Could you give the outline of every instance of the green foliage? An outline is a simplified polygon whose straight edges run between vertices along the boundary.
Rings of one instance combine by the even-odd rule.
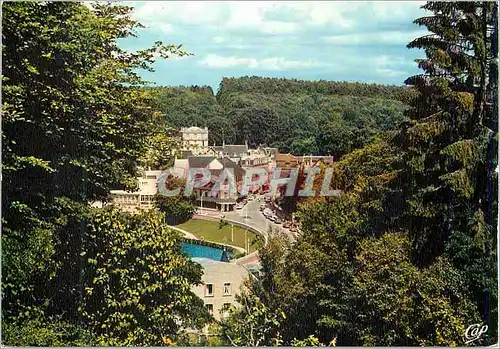
[[[157,196],[157,203],[159,210],[165,214],[165,220],[168,225],[177,225],[185,222],[191,219],[197,208],[195,202],[193,198],[187,198],[181,195],[179,195],[166,197],[162,196]]]
[[[493,343],[496,337],[497,307],[497,290],[492,276],[495,269],[491,261],[497,257],[496,245],[497,207],[497,174],[492,170],[496,167],[498,123],[496,94],[498,75],[496,59],[498,52],[497,17],[498,7],[496,3],[469,2],[451,5],[440,2],[429,2],[424,6],[432,15],[417,19],[415,23],[427,27],[433,34],[413,40],[407,47],[425,49],[427,58],[416,60],[424,73],[410,78],[405,82],[414,86],[419,93],[412,103],[408,114],[412,122],[406,125],[395,139],[395,145],[400,147],[404,153],[401,164],[401,170],[394,184],[405,198],[399,217],[395,222],[400,228],[408,230],[412,237],[414,262],[420,266],[427,266],[444,254],[465,277],[471,294],[482,319],[491,329],[488,340]]]
[[[120,346],[125,345],[148,346],[161,346],[165,337],[171,338],[177,334],[181,326],[185,328],[201,328],[209,318],[202,301],[190,289],[191,285],[201,283],[202,270],[200,266],[184,257],[181,253],[178,234],[167,229],[163,223],[163,216],[152,211],[133,215],[125,214],[115,209],[95,211],[88,221],[88,232],[84,247],[85,268],[84,279],[85,294],[81,310],[84,318],[90,327],[100,345]]]
[[[327,95],[357,95],[365,97],[381,97],[399,100],[405,102],[414,94],[411,89],[403,87],[387,86],[374,84],[341,82],[332,82],[321,80],[316,82],[293,79],[262,78],[254,76],[248,77],[238,78],[223,78],[217,93],[217,98],[221,100],[226,104],[227,93],[234,92],[238,92],[251,93],[256,92],[266,94],[299,93],[306,93],[313,96],[320,94]]]
[[[426,346],[430,345],[451,346],[464,345],[463,341],[465,330],[470,323],[478,320],[477,313],[470,299],[463,276],[445,259],[440,259],[428,269],[420,270],[410,261],[411,244],[407,234],[386,234],[378,239],[366,239],[360,245],[360,250],[356,257],[356,268],[353,289],[356,301],[356,325],[359,329],[361,344],[370,346],[413,345]]]
[[[24,347],[35,346],[49,347],[70,346],[94,346],[97,344],[93,339],[89,332],[82,329],[75,325],[64,322],[37,318],[26,319],[19,323],[10,323],[2,322],[2,339],[3,343],[7,343],[11,346],[20,346]]]
[[[223,79],[217,98],[227,116],[236,127],[236,138],[240,143],[247,139],[250,144],[265,144],[278,147],[281,152],[289,152],[299,155],[333,155],[339,157],[352,149],[366,144],[379,132],[396,128],[404,119],[403,113],[406,107],[402,102],[374,93],[361,96],[357,93],[356,84],[345,84],[333,93],[308,93],[308,88],[287,90],[286,88],[266,93],[267,88],[280,83],[282,79],[266,79],[254,77],[234,79]],[[248,91],[238,88],[239,83],[248,87]],[[314,83],[302,82],[313,86],[322,82]],[[256,89],[259,85],[263,90]],[[284,80],[285,83],[294,80]]]
[[[392,188],[402,153],[388,141],[392,138],[388,135],[352,152],[333,165],[335,187],[343,190],[342,196],[320,200],[307,200],[299,204],[301,235],[293,245],[278,236],[271,236],[267,246],[259,251],[262,265],[261,276],[252,285],[251,292],[274,311],[283,310],[286,315],[276,330],[281,334],[283,342],[295,345],[322,345],[336,337],[340,345],[403,345],[418,346],[441,345],[464,345],[463,333],[471,322],[481,322],[475,295],[469,286],[473,280],[476,285],[486,285],[489,279],[483,273],[473,276],[457,266],[457,256],[450,250],[449,256],[437,256],[434,262],[422,269],[414,263],[415,246],[409,233],[391,233],[394,219],[400,216],[400,193]],[[480,271],[485,262],[491,272],[495,270],[488,259],[468,241],[454,241],[454,252],[465,246],[472,250],[460,254],[466,261],[468,254],[473,257],[474,270]],[[295,338],[307,338],[300,341]]]
[[[314,335],[309,335],[308,337],[302,340],[300,340],[294,339],[291,344],[292,347],[322,347],[326,346],[317,339]],[[336,339],[335,341],[335,339],[330,342],[329,346],[335,346]]]
[[[192,218],[193,215],[196,211],[196,202],[194,194],[189,197],[183,195],[186,183],[186,180],[169,175],[165,180],[165,189],[168,191],[173,191],[178,190],[180,195],[170,196],[166,196],[159,194],[156,195],[156,206],[160,211],[164,213],[166,223],[170,225],[177,225],[185,222]]]
[[[231,308],[229,317],[223,320],[221,324],[223,338],[227,340],[232,346],[269,346],[274,345],[280,341],[280,334],[276,331],[281,321],[285,318],[285,314],[281,311],[274,311],[268,308],[258,297],[251,294],[247,290],[242,290],[240,294],[236,296],[237,301],[241,304],[241,308],[238,309],[234,307]]]
[[[156,42],[152,47],[136,52],[127,52],[118,47],[117,40],[133,35],[141,25],[130,18],[131,7],[112,4],[94,4],[91,9],[81,3],[40,2],[36,3],[8,3],[2,5],[2,173],[3,177],[2,204],[2,322],[6,333],[4,345],[93,345],[85,333],[98,334],[100,343],[163,343],[159,333],[176,331],[178,324],[164,324],[175,316],[182,316],[189,322],[191,312],[198,314],[198,302],[190,302],[189,284],[199,282],[200,271],[186,261],[177,251],[179,245],[160,226],[158,219],[142,215],[134,219],[115,213],[89,214],[88,203],[97,200],[107,200],[111,188],[135,188],[138,165],[152,166],[165,160],[147,152],[153,142],[161,142],[160,153],[171,148],[166,130],[158,123],[147,91],[140,88],[144,83],[137,73],[141,69],[150,70],[157,56],[165,58],[172,54],[185,55],[180,47]],[[138,261],[126,253],[139,253],[141,248],[163,258],[161,267],[174,269],[161,280],[175,279],[169,286],[159,281],[158,270],[151,271],[152,280],[143,279],[146,269],[135,275],[130,272],[140,270]],[[175,290],[170,297],[146,304],[147,293],[164,292],[167,286]],[[101,232],[89,240],[89,219]],[[94,277],[103,281],[91,296],[84,293],[94,286]],[[160,249],[166,244],[178,247],[169,252]],[[143,307],[153,310],[147,315],[137,311]],[[170,301],[175,303],[172,314],[166,309]],[[120,270],[120,263],[129,266],[130,270]],[[105,221],[110,214],[116,222]],[[109,325],[110,332],[98,326]],[[149,163],[140,158],[145,153]],[[124,245],[112,245],[118,241]]]
[[[216,99],[210,87],[189,87],[149,89],[155,101],[153,105],[163,112],[167,124],[177,128],[195,125],[209,128],[209,144],[221,145],[223,140],[227,144],[234,143],[243,144],[247,142],[249,146],[255,147],[260,145],[277,146],[281,152],[290,152],[297,155],[333,155],[338,158],[351,150],[368,143],[378,132],[395,129],[404,119],[405,102],[414,94],[409,88],[351,83],[321,82],[310,82],[288,79],[245,77],[241,78],[223,78]]]
[[[165,169],[173,166],[175,159],[175,155],[179,153],[180,145],[176,130],[166,125],[163,120],[153,120],[151,130],[146,141],[146,148],[143,155],[140,157],[139,162],[143,168],[156,169]],[[156,118],[159,118],[160,113],[157,114]]]
[[[212,319],[190,287],[201,282],[202,268],[182,256],[179,236],[165,227],[191,218],[195,203],[181,196],[157,199],[163,214],[151,211],[132,216],[112,207],[96,211],[87,205],[94,200],[107,200],[111,188],[134,188],[138,168],[169,166],[177,149],[174,129],[193,125],[210,127],[210,142],[266,144],[297,154],[327,154],[335,156],[333,186],[344,192],[338,197],[289,202],[290,211],[298,205],[301,235],[293,244],[280,234],[270,234],[267,246],[260,247],[261,276],[248,280],[237,299],[240,304],[220,325],[220,344],[259,346],[284,345],[305,346],[342,345],[377,345],[448,346],[463,345],[464,331],[470,323],[487,323],[490,333],[477,344],[488,345],[497,341],[496,235],[497,177],[498,119],[494,96],[498,86],[497,2],[429,2],[423,7],[433,14],[414,21],[433,33],[412,41],[407,47],[423,49],[426,57],[416,62],[424,72],[405,81],[411,88],[352,83],[249,77],[223,79],[216,96],[209,87],[145,88],[137,69],[150,69],[155,56],[187,55],[180,47],[157,42],[150,48],[132,53],[121,50],[116,40],[133,35],[141,25],[130,18],[130,7],[98,3],[91,9],[79,3],[44,2],[38,3],[3,3],[2,194],[2,345],[112,345],[161,346],[187,342],[181,328],[200,328]]]

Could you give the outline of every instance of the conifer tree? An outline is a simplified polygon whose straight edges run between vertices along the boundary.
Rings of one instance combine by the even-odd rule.
[[[396,139],[405,154],[398,180],[405,204],[402,208],[401,223],[412,235],[414,262],[420,266],[428,265],[444,253],[450,256],[456,268],[462,272],[476,298],[476,303],[486,322],[490,322],[490,329],[496,328],[496,296],[494,263],[496,259],[495,242],[496,215],[493,211],[497,201],[497,178],[493,170],[496,165],[498,128],[496,109],[494,108],[497,76],[497,20],[498,4],[493,2],[428,2],[423,8],[433,13],[414,22],[425,27],[432,33],[408,43],[408,48],[425,49],[426,58],[416,60],[423,73],[409,78],[405,82],[413,86],[420,92],[413,101],[409,113],[410,122],[406,123]]]

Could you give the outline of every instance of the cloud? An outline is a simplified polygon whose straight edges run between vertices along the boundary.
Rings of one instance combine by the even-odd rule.
[[[382,76],[384,76],[392,78],[401,77],[407,77],[408,75],[409,74],[405,71],[387,68],[376,68],[375,71],[378,74]]]
[[[378,74],[382,76],[386,76],[392,78],[409,76],[407,67],[408,68],[412,63],[399,56],[380,55],[374,58],[373,58],[372,62],[374,67],[374,71]]]
[[[288,60],[283,57],[260,58],[262,59],[250,57],[250,58],[230,56],[220,56],[216,54],[208,54],[204,59],[200,61],[200,64],[213,68],[219,68],[242,67],[253,69],[268,70],[283,70],[306,69],[321,66],[322,64],[316,61],[309,60],[305,61],[295,60]]]
[[[191,58],[173,62],[159,60],[156,66],[159,72],[150,78],[163,84],[179,84],[206,83],[216,87],[220,81],[221,68],[227,74],[234,76],[250,74],[315,79],[363,81],[401,84],[405,77],[415,74],[418,70],[413,60],[425,54],[419,50],[406,50],[406,43],[427,33],[413,23],[413,19],[427,15],[420,7],[425,2],[297,1],[235,1],[231,2],[217,1],[177,1],[163,2],[149,1],[124,4],[136,7],[132,17],[148,27],[139,31],[139,37],[122,40],[124,48],[135,49],[149,45],[157,40],[175,44],[183,44],[185,49],[197,55]]]
[[[162,29],[162,25],[168,24],[172,26],[183,25],[202,25],[213,28],[218,28],[230,30],[251,30],[265,34],[279,34],[296,32],[305,27],[310,26],[335,25],[343,28],[353,26],[355,21],[345,18],[342,14],[343,9],[348,9],[351,5],[347,6],[342,3],[302,2],[285,3],[269,1],[238,1],[234,2],[192,1],[159,2],[154,1],[136,2],[136,8],[133,15],[134,19],[138,20],[147,24],[152,28]]]
[[[224,42],[224,38],[220,36],[216,36],[212,38],[214,39],[213,40],[214,42],[219,44],[220,43]]]
[[[334,32],[340,32],[353,34],[372,24],[407,23],[416,18],[415,14],[423,12],[418,8],[425,3],[420,1],[406,2],[380,1],[375,2],[333,1],[328,2],[318,1],[292,1],[288,2],[280,1],[148,1],[144,2],[122,2],[128,6],[134,6],[133,18],[154,29],[168,33],[174,32],[178,26],[202,26],[206,29],[214,30],[235,31],[245,30],[267,35],[272,34],[277,35],[295,33],[312,29],[324,28]]]
[[[370,33],[365,33],[341,35],[326,36],[321,38],[321,40],[327,43],[337,45],[371,45],[375,44],[378,45],[382,44],[389,45],[405,45],[415,38],[423,36],[429,33],[427,30],[418,30],[416,31],[390,31]]]
[[[137,4],[133,13],[132,17],[151,28],[163,31],[167,28],[167,32],[172,32],[177,25],[216,25],[227,20],[227,5],[223,3],[216,3],[208,1],[188,1],[182,2],[146,1]]]

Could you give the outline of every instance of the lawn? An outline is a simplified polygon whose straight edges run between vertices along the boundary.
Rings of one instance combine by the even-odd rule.
[[[231,241],[231,232],[232,228],[230,222],[219,229],[219,222],[197,219],[193,219],[176,226],[179,228],[187,231],[199,238],[202,238],[206,241],[210,241],[218,243],[222,243],[244,248],[245,248],[245,230],[237,226],[233,227],[234,241]],[[263,239],[260,235],[247,231],[246,235],[250,246],[250,253],[256,250],[263,244]]]

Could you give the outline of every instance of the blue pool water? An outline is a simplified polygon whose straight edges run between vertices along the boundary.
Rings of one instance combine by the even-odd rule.
[[[184,241],[181,245],[181,250],[191,258],[205,258],[213,260],[218,261],[228,262],[231,253],[220,248],[218,248],[189,243]]]

